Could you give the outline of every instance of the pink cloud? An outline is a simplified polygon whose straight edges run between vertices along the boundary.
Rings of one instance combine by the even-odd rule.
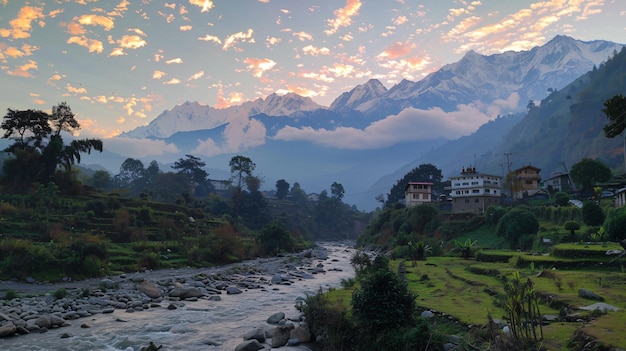
[[[324,31],[328,35],[332,35],[336,33],[340,27],[344,27],[348,26],[352,24],[352,17],[358,15],[358,12],[362,4],[360,0],[347,0],[345,7],[338,9],[334,11],[335,18],[329,19],[327,20],[328,26],[331,28]]]

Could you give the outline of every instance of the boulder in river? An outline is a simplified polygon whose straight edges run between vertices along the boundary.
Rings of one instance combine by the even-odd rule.
[[[137,288],[147,296],[154,299],[156,298],[160,298],[162,295],[160,290],[154,283],[144,280]]]
[[[264,349],[264,346],[256,340],[252,339],[244,342],[236,346],[235,351],[256,351],[262,349]]]

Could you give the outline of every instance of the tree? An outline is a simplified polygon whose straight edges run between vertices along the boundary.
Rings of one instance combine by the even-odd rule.
[[[406,174],[399,180],[396,183],[391,189],[387,197],[386,205],[389,206],[404,200],[404,192],[407,184],[412,181],[415,182],[433,182],[433,194],[437,195],[443,192],[444,188],[444,182],[442,182],[443,177],[440,169],[431,164],[422,164],[415,168],[414,168]]]
[[[613,138],[619,135],[623,132],[626,127],[626,99],[621,93],[606,100],[604,103],[605,108],[602,110],[606,115],[609,119],[609,123],[603,127],[604,134],[608,138]]]
[[[606,182],[611,178],[612,174],[611,169],[600,161],[588,158],[583,158],[582,160],[572,166],[570,172],[572,179],[576,184],[580,185],[579,189],[582,194],[590,194],[593,190],[593,186],[600,182]]]
[[[344,188],[341,183],[333,182],[331,186],[331,193],[333,196],[333,198],[339,201],[341,201],[343,199],[345,192]]]
[[[187,154],[185,158],[181,158],[171,167],[179,172],[176,173],[185,175],[194,191],[197,196],[206,196],[214,190],[208,179],[209,174],[202,168],[207,165],[200,158]]]
[[[63,141],[61,134],[63,131],[73,134],[80,129],[80,125],[77,121],[68,104],[64,102],[52,107],[52,115],[36,110],[17,111],[9,109],[7,114],[4,118],[1,126],[5,131],[3,138],[9,138],[16,141],[4,151],[12,153],[14,157],[5,167],[5,173],[10,171],[12,176],[23,174],[27,176],[18,180],[26,184],[33,181],[46,182],[52,181],[56,171],[60,167],[64,169],[66,178],[70,176],[72,165],[80,163],[81,155],[96,150],[102,152],[104,143],[98,139],[75,139],[66,145]]]
[[[554,201],[555,205],[562,207],[568,206],[569,204],[570,197],[569,196],[566,192],[558,192],[554,194]]]
[[[593,201],[584,201],[582,209],[582,213],[583,223],[589,226],[599,226],[603,224],[606,217],[601,207]]]
[[[272,223],[265,226],[260,232],[256,240],[263,246],[265,252],[269,254],[276,255],[283,250],[288,250],[293,253],[294,249],[294,243],[291,235],[284,227],[277,223]]]
[[[618,209],[607,219],[606,226],[606,232],[608,236],[609,240],[618,242],[626,239],[626,208],[622,207],[623,208]]]
[[[120,171],[114,178],[114,183],[121,188],[126,188],[131,189],[135,188],[140,180],[144,178],[145,174],[145,169],[143,163],[138,159],[128,158],[120,165]],[[137,193],[144,189],[135,189]]]
[[[97,170],[92,176],[88,183],[91,186],[96,189],[101,191],[105,190],[109,190],[111,186],[112,180],[111,174],[105,170]]]
[[[496,235],[503,238],[508,242],[511,249],[529,249],[539,229],[539,223],[534,214],[527,210],[519,208],[514,208],[501,217],[496,228]]]
[[[256,166],[250,158],[239,155],[232,157],[229,163],[231,174],[234,179],[238,189],[241,191],[243,185],[246,177],[251,176]]]
[[[276,182],[276,195],[278,199],[283,199],[288,195],[289,191],[290,184],[284,179],[281,179]]]
[[[364,275],[360,279],[360,286],[353,291],[352,298],[352,314],[364,338],[369,338],[368,342],[375,342],[379,336],[386,332],[415,324],[416,296],[408,289],[407,282],[389,269],[387,259],[382,256],[377,256],[374,260],[373,264],[364,270]],[[382,349],[373,346],[372,349]]]

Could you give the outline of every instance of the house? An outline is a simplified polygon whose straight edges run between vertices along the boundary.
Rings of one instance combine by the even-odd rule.
[[[521,199],[528,196],[532,196],[539,191],[539,184],[541,180],[541,176],[539,175],[540,169],[530,165],[528,165],[512,171],[514,175],[519,182],[518,185],[512,195],[514,198]]]
[[[626,206],[626,188],[621,188],[615,192],[615,207],[619,208],[620,207]]]
[[[420,204],[432,202],[432,192],[433,182],[408,182],[405,188],[405,205],[408,207],[414,206]]]
[[[478,172],[475,167],[462,168],[460,176],[450,177],[450,193],[452,205],[452,212],[457,213],[467,213],[471,212],[476,213],[484,213],[489,206],[501,204],[501,191],[502,177]]]
[[[546,187],[548,191],[552,193],[559,192],[569,192],[574,190],[570,177],[568,173],[558,172],[553,172],[548,179],[546,179],[543,183],[545,189]]]

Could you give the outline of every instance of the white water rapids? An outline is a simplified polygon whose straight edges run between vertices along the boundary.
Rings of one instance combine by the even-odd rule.
[[[354,271],[349,262],[355,250],[343,243],[326,242],[321,245],[327,249],[328,259],[315,261],[323,264],[325,273],[314,275],[313,279],[299,280],[290,285],[270,285],[263,289],[249,289],[238,295],[220,294],[221,301],[211,301],[203,298],[196,301],[185,301],[185,306],[174,310],[167,310],[168,300],[164,300],[159,307],[138,312],[128,313],[117,308],[112,314],[99,314],[88,317],[70,321],[71,326],[51,329],[47,332],[0,338],[0,350],[23,351],[63,350],[74,351],[97,350],[108,350],[137,351],[153,342],[157,346],[162,345],[162,351],[177,350],[234,350],[237,345],[243,342],[243,334],[257,327],[271,327],[266,322],[267,318],[277,312],[284,312],[287,318],[300,314],[295,307],[296,298],[314,294],[321,288],[326,291],[330,288],[339,288],[342,279],[353,277]],[[279,350],[310,350],[305,346],[284,346]],[[81,324],[87,324],[90,328],[81,328]],[[69,334],[68,338],[60,338],[64,334]],[[156,274],[154,280],[158,280],[158,270]]]

